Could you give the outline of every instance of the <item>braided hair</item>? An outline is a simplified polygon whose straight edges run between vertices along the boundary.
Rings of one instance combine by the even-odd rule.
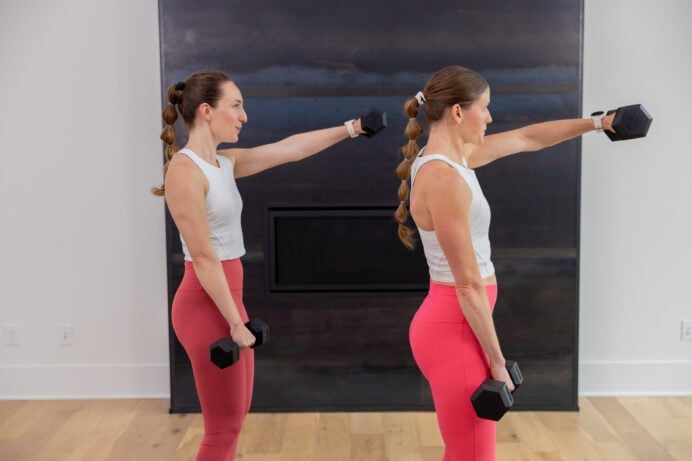
[[[487,81],[478,73],[469,69],[459,66],[448,66],[438,71],[430,77],[422,92],[407,100],[404,105],[404,113],[408,118],[408,122],[404,132],[409,141],[401,149],[404,157],[397,167],[396,172],[401,181],[398,191],[399,205],[394,215],[398,225],[398,236],[402,243],[409,249],[413,249],[415,245],[413,235],[415,230],[407,224],[410,214],[406,203],[410,198],[410,191],[409,182],[412,164],[419,152],[419,147],[416,140],[424,131],[418,120],[419,110],[422,106],[428,126],[438,121],[443,117],[445,109],[459,103],[463,108],[470,106],[489,86]]]
[[[214,108],[223,95],[223,83],[231,80],[226,74],[212,70],[201,70],[190,75],[186,80],[170,85],[167,90],[167,98],[168,102],[162,111],[162,118],[166,124],[160,133],[160,138],[166,145],[165,156],[166,160],[163,168],[164,179],[172,156],[181,149],[176,145],[176,132],[174,124],[180,115],[188,129],[192,127],[194,123],[197,109],[201,104],[206,103]],[[161,196],[165,195],[165,185],[155,187],[150,190],[154,195]]]

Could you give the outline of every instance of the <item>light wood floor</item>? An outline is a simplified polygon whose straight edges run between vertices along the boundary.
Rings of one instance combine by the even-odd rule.
[[[0,461],[128,461],[193,460],[202,432],[202,423],[200,414],[169,415],[167,400],[86,400],[82,401],[0,401]],[[509,412],[498,425],[497,460],[503,460],[641,460],[645,461],[692,460],[692,397],[581,398],[581,412]],[[246,421],[239,444],[238,461],[440,461],[442,454],[442,444],[433,412],[394,412],[390,413],[311,413],[269,414],[251,413]]]

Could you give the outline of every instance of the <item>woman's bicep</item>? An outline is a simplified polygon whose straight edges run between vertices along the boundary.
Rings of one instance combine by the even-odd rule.
[[[290,161],[288,154],[283,153],[276,143],[272,143],[251,148],[238,148],[219,150],[218,154],[228,158],[232,161],[233,165],[234,177],[239,178],[250,176]]]
[[[468,220],[458,221],[454,223],[443,220],[444,222],[435,224],[436,233],[443,252],[448,262],[456,284],[466,286],[471,286],[476,285],[481,282],[480,274],[476,260],[470,232],[468,225]]]
[[[195,171],[188,167],[182,166],[178,168],[169,168],[166,179],[165,196],[170,213],[192,257],[207,253],[211,248],[208,225],[206,216],[204,184],[195,175]]]
[[[486,136],[483,145],[479,146],[474,146],[469,156],[469,168],[478,168],[498,159],[521,152],[527,151],[533,148],[521,129],[517,129]]]
[[[435,182],[436,193],[430,202],[429,209],[436,235],[443,252],[448,262],[456,283],[464,285],[477,285],[481,280],[475,257],[468,218],[471,201],[471,190],[461,177],[457,175],[457,177]]]

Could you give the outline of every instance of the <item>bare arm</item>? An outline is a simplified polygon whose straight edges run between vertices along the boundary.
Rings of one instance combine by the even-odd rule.
[[[552,121],[533,124],[513,130],[486,136],[483,146],[475,146],[471,151],[469,157],[470,168],[477,168],[503,157],[522,152],[531,152],[555,145],[594,130],[594,121],[590,119],[569,119]],[[603,118],[602,123],[604,129],[612,130],[612,122],[614,113]]]
[[[455,170],[439,162],[432,162],[421,169],[416,179],[416,187],[428,211],[441,247],[448,261],[455,280],[455,286],[461,309],[489,359],[492,377],[506,381],[511,391],[513,385],[505,369],[505,361],[495,329],[485,287],[478,268],[472,242],[468,217],[472,195],[470,188]]]
[[[337,143],[349,137],[347,129],[344,125],[340,126],[296,134],[274,143],[246,149],[231,149],[219,150],[218,154],[228,157],[233,161],[234,169],[234,176],[238,178],[252,175],[273,167],[287,163],[301,160],[316,154]],[[355,133],[362,133],[359,119],[354,124]]]
[[[221,264],[211,244],[204,201],[205,197],[206,179],[196,165],[179,154],[170,162],[165,181],[165,198],[172,216],[188,248],[196,274],[202,286],[214,302],[229,325],[233,339],[242,347],[248,347],[254,343],[255,338],[245,327],[236,305],[232,298]]]

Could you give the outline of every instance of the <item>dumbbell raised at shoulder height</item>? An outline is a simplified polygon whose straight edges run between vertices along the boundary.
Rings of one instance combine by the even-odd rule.
[[[367,137],[372,137],[386,128],[387,124],[387,118],[386,113],[377,108],[371,107],[360,116],[361,123],[361,127],[365,132],[363,135]]]
[[[372,107],[367,110],[359,117],[361,128],[364,131],[363,136],[372,137],[386,128],[387,124],[387,118],[386,113],[377,108]],[[354,138],[359,135],[355,130],[353,124],[357,120],[353,119],[345,122],[345,124],[348,130],[350,137]]]
[[[645,137],[647,134],[652,121],[652,117],[642,104],[635,104],[633,105],[624,106],[608,111],[605,115],[615,114],[612,123],[613,132],[608,130],[604,130],[605,134],[613,141],[626,140]],[[595,112],[591,117],[602,115],[602,112]]]
[[[239,345],[233,341],[231,337],[224,337],[213,343],[210,347],[210,359],[218,368],[222,369],[232,365],[239,360]],[[268,342],[269,338],[268,333],[269,328],[267,324],[257,317],[251,321],[245,324],[249,331],[255,336],[256,340],[252,348],[255,348]]]
[[[491,379],[487,379],[476,389],[471,398],[472,404],[478,417],[495,421],[499,421],[502,417],[513,405],[514,399],[505,382]],[[507,360],[505,366],[516,389],[520,386],[523,381],[523,377],[517,363],[513,361]]]

